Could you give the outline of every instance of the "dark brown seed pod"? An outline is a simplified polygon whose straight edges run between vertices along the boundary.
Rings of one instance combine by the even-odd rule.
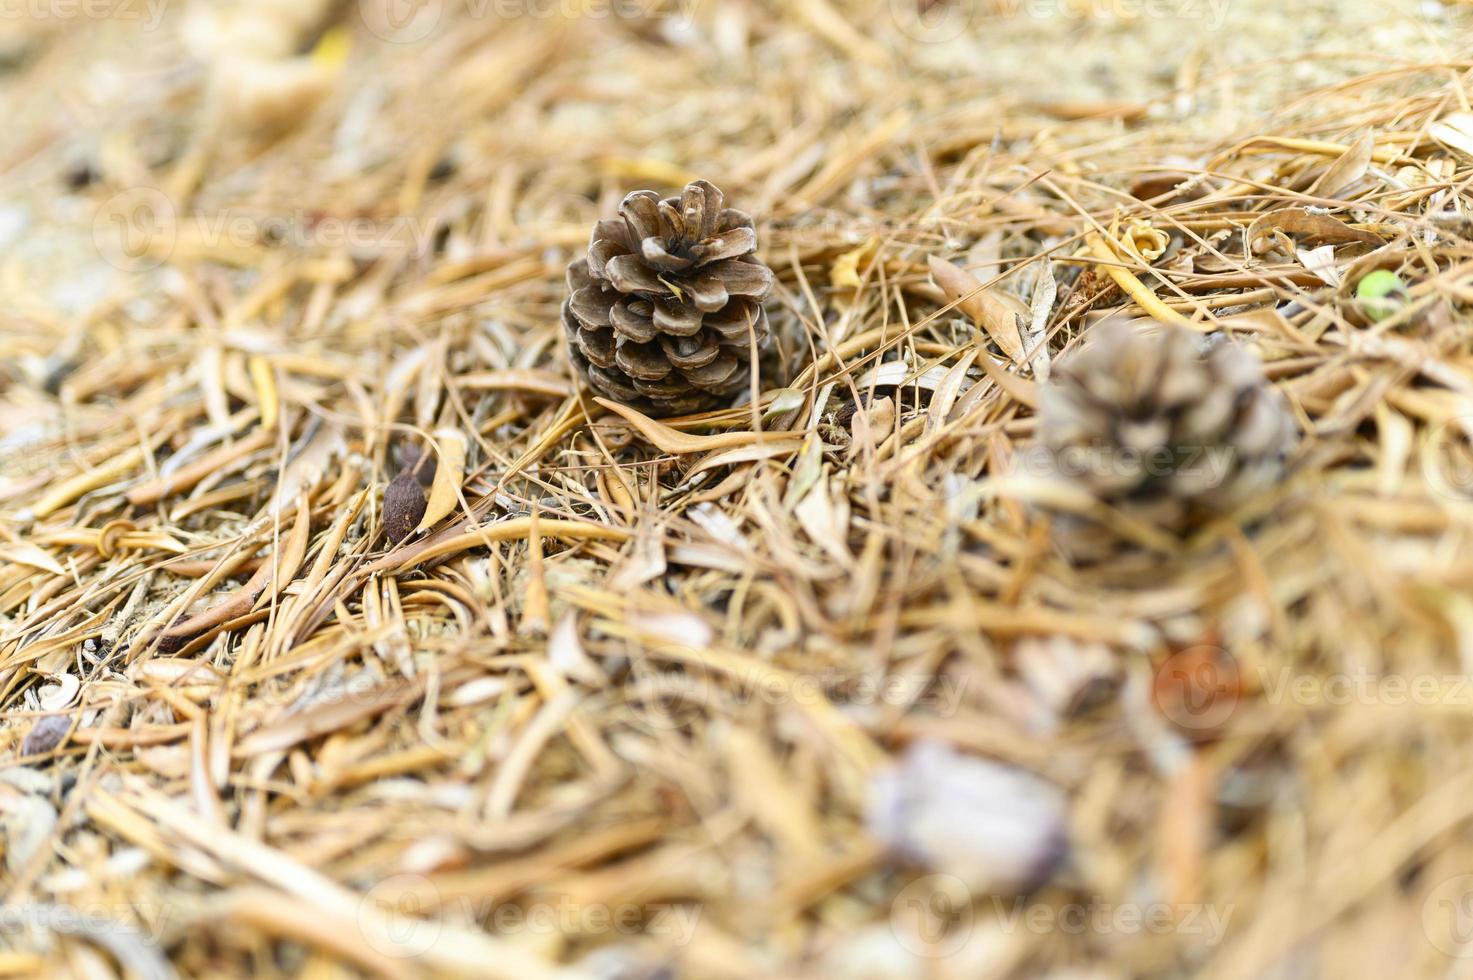
[[[398,474],[385,490],[383,504],[384,526],[390,542],[396,544],[410,536],[418,526],[426,510],[427,500],[423,487],[412,470],[406,469]]]

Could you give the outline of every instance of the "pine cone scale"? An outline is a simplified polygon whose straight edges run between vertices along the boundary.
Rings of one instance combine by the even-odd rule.
[[[702,367],[716,358],[720,350],[719,344],[714,334],[706,330],[700,337],[660,337],[660,345],[668,361],[677,368],[687,370]]]
[[[623,293],[662,293],[666,288],[655,272],[638,257],[629,252],[615,257],[608,262],[605,270],[609,280],[616,290]]]
[[[658,381],[666,377],[672,370],[672,366],[657,345],[644,345],[626,344],[618,347],[615,354],[615,361],[618,368],[637,381]]]
[[[736,258],[754,251],[756,244],[755,231],[750,228],[735,228],[716,236],[713,236],[691,249],[695,260],[703,264]]]
[[[720,349],[716,358],[704,366],[683,371],[685,379],[694,386],[715,393],[723,392],[733,377],[740,373],[741,364],[729,350]]]
[[[705,326],[720,336],[724,341],[731,342],[747,337],[750,330],[755,332],[759,343],[765,339],[768,328],[765,311],[759,307],[754,310],[750,302],[740,301],[731,304],[720,314],[713,314],[704,319]]]
[[[701,330],[704,318],[702,312],[692,308],[675,306],[662,302],[655,302],[653,309],[653,318],[656,329],[662,333],[677,336],[693,336]]]
[[[653,191],[640,191],[627,196],[621,209],[628,230],[630,243],[641,241],[658,233],[660,226],[659,197]]]
[[[691,300],[697,309],[704,313],[716,312],[725,307],[729,299],[727,289],[721,280],[713,276],[703,276],[693,281],[690,286]]]
[[[720,280],[726,291],[732,295],[756,298],[765,297],[773,286],[773,274],[765,267],[738,259],[727,259],[707,267],[707,271]]]
[[[685,272],[696,264],[694,259],[670,254],[659,240],[654,238],[646,238],[641,245],[644,261],[659,271],[668,272]]]
[[[646,344],[656,339],[659,332],[649,310],[644,308],[650,304],[640,301],[633,303],[626,300],[619,300],[608,310],[608,317],[615,333],[631,342],[638,344]]]
[[[572,312],[582,323],[591,328],[606,328],[612,325],[611,310],[607,303],[602,302],[601,291],[593,287],[586,287],[574,293],[570,300]]]

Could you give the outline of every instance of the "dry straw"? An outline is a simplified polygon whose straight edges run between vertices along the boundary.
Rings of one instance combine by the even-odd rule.
[[[900,3],[686,6],[692,18],[488,18],[453,9],[420,41],[382,40],[383,19],[298,27],[283,50],[250,51],[271,83],[236,91],[173,13],[148,34],[119,23],[38,36],[0,68],[24,138],[0,146],[8,252],[0,260],[0,785],[5,910],[27,918],[0,931],[0,974],[161,976],[655,976],[1029,977],[1088,964],[1103,975],[1441,974],[1457,935],[1438,915],[1470,863],[1469,582],[1470,289],[1468,63],[1312,63],[1327,85],[1286,95],[1282,60],[1232,71],[1193,55],[1158,99],[1133,75],[1110,93],[984,84],[989,60],[968,40],[897,29]],[[1104,318],[1149,316],[1253,349],[1304,433],[1287,481],[1186,537],[1132,524],[1073,487],[1025,477],[1049,365]],[[768,305],[774,345],[753,399],[702,416],[654,420],[574,386],[559,322],[564,267],[630,189],[668,192],[707,176],[752,214],[777,287]],[[875,780],[921,744],[988,759],[957,773],[1000,828],[1017,828],[1004,787],[1049,785],[1024,812],[1066,843],[1020,906],[971,850],[983,835],[938,831],[897,802],[904,854],[872,839]],[[1046,514],[1085,509],[1119,534],[1113,560],[1076,568],[1054,548]],[[418,510],[385,535],[384,488],[420,452],[438,461]],[[107,45],[136,44],[158,68],[110,86],[87,68]],[[1083,26],[998,23],[988,53],[1038,33],[1073,46]],[[1073,907],[1165,912],[1152,927],[1058,917]],[[958,814],[946,775],[924,781],[928,814]],[[77,123],[35,124],[31,112],[76,94]],[[1369,303],[1356,291],[1378,269],[1400,284]]]

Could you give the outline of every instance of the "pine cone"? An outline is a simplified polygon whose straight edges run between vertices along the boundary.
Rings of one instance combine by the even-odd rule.
[[[572,362],[595,391],[611,399],[663,416],[711,409],[748,385],[752,343],[765,344],[769,326],[761,303],[772,289],[773,273],[753,255],[757,241],[751,217],[723,206],[723,194],[705,180],[687,185],[681,197],[662,200],[652,191],[633,192],[620,204],[620,218],[599,221],[593,231],[587,256],[572,263],[567,272],[569,295],[561,310]]]
[[[1088,343],[1057,362],[1040,404],[1039,439],[1046,448],[1049,472],[1085,486],[1096,498],[1134,517],[1175,533],[1185,533],[1206,516],[1231,512],[1278,481],[1297,429],[1281,394],[1265,380],[1255,356],[1226,338],[1209,349],[1196,334],[1168,325],[1145,333],[1116,320],[1096,327]],[[1085,534],[1072,543],[1099,545],[1099,533]],[[1088,532],[1076,521],[1073,528]]]

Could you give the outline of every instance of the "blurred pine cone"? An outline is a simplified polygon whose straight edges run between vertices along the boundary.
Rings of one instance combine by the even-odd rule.
[[[1175,533],[1185,533],[1203,517],[1232,511],[1276,484],[1296,436],[1296,425],[1281,394],[1264,377],[1256,357],[1226,338],[1210,348],[1196,334],[1166,324],[1145,332],[1114,320],[1095,327],[1087,344],[1058,361],[1041,395],[1039,433],[1052,472],[1088,489],[1096,498],[1137,519]],[[1101,546],[1101,529],[1065,519],[1066,546],[1083,557]]]
[[[765,344],[769,326],[761,303],[772,289],[773,273],[753,255],[757,241],[751,217],[725,206],[721,192],[704,180],[689,184],[680,197],[662,200],[652,191],[630,193],[620,206],[620,217],[596,223],[586,257],[572,262],[567,273],[569,295],[561,310],[573,364],[599,394],[657,415],[683,414],[712,408],[748,385],[752,343]]]

